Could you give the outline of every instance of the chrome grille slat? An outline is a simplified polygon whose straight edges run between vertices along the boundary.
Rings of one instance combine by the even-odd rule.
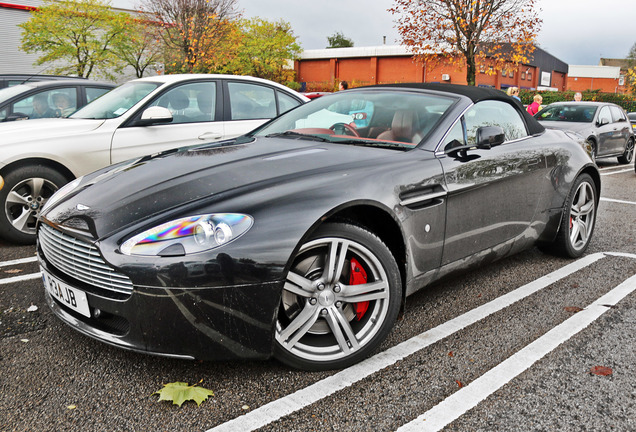
[[[133,288],[132,283],[128,277],[115,271],[101,257],[98,251],[93,245],[56,230],[42,223],[39,234],[39,241],[45,258],[60,271],[77,280],[99,288],[119,293],[130,294]]]

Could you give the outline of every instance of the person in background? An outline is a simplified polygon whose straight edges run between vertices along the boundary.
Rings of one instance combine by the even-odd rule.
[[[340,81],[339,85],[339,89],[340,91],[348,89],[348,82],[346,81]]]
[[[51,118],[55,117],[55,111],[51,109],[48,103],[48,98],[47,94],[36,94],[33,98],[32,105],[33,103],[33,110],[30,119],[45,118]]]
[[[581,92],[576,92],[574,95],[574,101],[579,102],[582,100],[582,96]]]
[[[520,101],[519,92],[519,88],[515,86],[511,86],[513,87],[508,87],[507,92],[508,96],[510,96]]]
[[[527,108],[527,112],[531,115],[535,115],[540,109],[542,101],[542,96],[538,94],[536,94],[533,99],[533,101]]]
[[[55,106],[56,112],[56,117],[61,117],[65,118],[72,114],[75,110],[75,107],[74,107],[70,97],[64,93],[55,93],[52,98]]]

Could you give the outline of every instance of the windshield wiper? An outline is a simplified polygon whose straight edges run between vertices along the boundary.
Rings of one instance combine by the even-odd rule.
[[[274,133],[265,136],[266,138],[279,137],[286,137],[296,139],[305,139],[324,142],[328,142],[328,140],[322,137],[314,135],[310,135],[292,131],[284,131],[286,132]]]
[[[414,148],[416,145],[406,144],[400,144],[384,141],[380,141],[373,139],[358,139],[350,138],[352,139],[342,138],[333,138],[327,141],[337,144],[349,144],[353,145],[374,147],[385,148],[398,149],[402,150]]]

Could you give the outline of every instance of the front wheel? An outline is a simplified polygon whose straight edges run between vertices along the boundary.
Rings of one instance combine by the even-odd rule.
[[[622,164],[628,164],[632,161],[634,153],[634,141],[631,137],[627,142],[626,147],[624,153],[622,156],[618,157],[618,162]]]
[[[549,247],[549,251],[564,256],[572,258],[578,258],[584,253],[590,243],[595,225],[598,201],[596,188],[593,179],[587,174],[582,174],[575,181],[566,202],[562,219],[558,235],[554,243]]]
[[[35,228],[37,218],[46,201],[62,186],[67,183],[67,179],[55,170],[45,166],[36,165],[19,168],[8,173],[4,179],[6,183],[0,192],[0,200],[2,207],[0,214],[0,234],[5,240],[19,244],[34,244],[36,239]]]
[[[395,260],[390,251],[378,237],[363,228],[343,223],[323,225],[300,249],[293,259],[283,290],[275,332],[275,357],[282,362],[296,368],[312,371],[345,368],[367,357],[388,335],[397,317],[401,305],[402,291],[400,274]]]

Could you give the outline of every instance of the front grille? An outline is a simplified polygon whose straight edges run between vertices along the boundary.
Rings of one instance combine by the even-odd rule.
[[[74,237],[58,231],[45,224],[41,224],[38,237],[40,246],[45,258],[60,271],[79,281],[95,287],[119,293],[128,294],[132,293],[133,285],[128,277],[117,272],[104,262],[95,246]]]

